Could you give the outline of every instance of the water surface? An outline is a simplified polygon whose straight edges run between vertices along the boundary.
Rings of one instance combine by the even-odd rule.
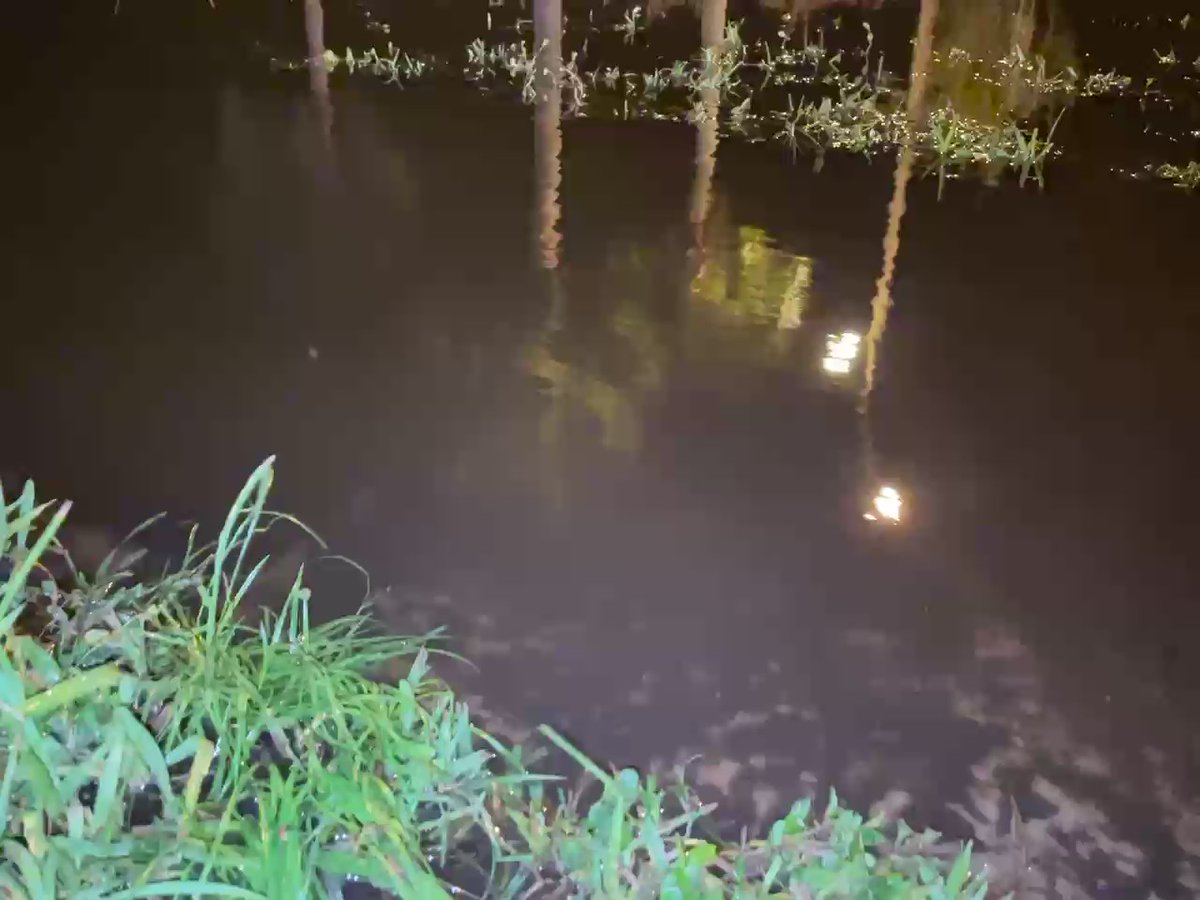
[[[835,786],[863,807],[882,799],[919,822],[1029,852],[1027,886],[1061,877],[1088,896],[1185,896],[1200,889],[1195,576],[1197,430],[1193,353],[1200,331],[1192,253],[1200,234],[1196,197],[1111,171],[1139,158],[1138,111],[1122,100],[1072,111],[1045,192],[1003,181],[910,182],[888,324],[867,417],[860,410],[861,370],[839,379],[821,368],[827,334],[868,330],[896,161],[830,156],[820,174],[776,145],[748,143],[687,123],[573,118],[545,101],[530,107],[448,82],[396,91],[366,80],[332,82],[332,127],[303,77],[271,75],[262,58],[240,54],[251,34],[303,36],[290,11],[237,23],[198,11],[189,22],[135,7],[85,33],[47,25],[57,42],[22,101],[23,138],[4,147],[8,223],[4,230],[6,467],[75,500],[81,519],[123,527],[160,508],[214,522],[257,461],[279,454],[277,505],[296,513],[391,588],[379,611],[397,629],[447,623],[480,673],[448,671],[510,733],[549,721],[603,760],[664,768],[698,754],[691,769],[731,829],[760,822],[796,795]],[[862,518],[881,483],[900,486],[905,512],[897,526]],[[461,11],[441,10],[425,21],[439,41],[471,37]],[[360,588],[347,579],[320,600],[328,615],[353,610]],[[1077,42],[1113,40],[1086,16],[1072,17]],[[914,10],[901,4],[879,14],[911,30]],[[330,7],[331,30],[351,30],[352,16]],[[1013,800],[1026,823],[1011,835]]]

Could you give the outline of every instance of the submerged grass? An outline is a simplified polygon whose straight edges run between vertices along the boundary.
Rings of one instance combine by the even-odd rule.
[[[25,900],[211,896],[267,900],[341,896],[346,882],[363,881],[402,898],[447,898],[451,893],[509,897],[983,897],[987,887],[970,872],[970,852],[841,808],[834,794],[821,815],[802,800],[761,839],[726,847],[694,836],[706,810],[682,782],[669,789],[631,770],[605,771],[547,728],[542,733],[595,780],[587,794],[530,772],[522,749],[506,747],[473,724],[468,709],[430,672],[428,639],[381,635],[365,612],[314,626],[301,571],[276,612],[265,611],[252,627],[240,610],[267,560],[251,558],[254,538],[281,517],[265,510],[274,470],[269,459],[246,482],[214,543],[199,546],[194,530],[177,568],[142,581],[105,563],[93,577],[75,571],[55,536],[70,507],[36,502],[32,483],[14,500],[0,502],[0,844],[0,896]],[[54,580],[50,562],[65,561],[72,575]],[[379,673],[398,664],[404,676],[387,681]]]

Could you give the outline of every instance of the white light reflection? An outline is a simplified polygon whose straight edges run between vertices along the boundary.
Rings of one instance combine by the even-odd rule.
[[[828,374],[839,375],[848,374],[851,370],[853,362],[859,356],[861,337],[856,332],[846,331],[839,335],[828,335],[826,343],[826,354],[822,361],[822,367]]]
[[[871,521],[884,520],[895,524],[901,520],[903,500],[898,490],[890,485],[883,485],[872,501],[872,511],[864,512],[864,518]]]

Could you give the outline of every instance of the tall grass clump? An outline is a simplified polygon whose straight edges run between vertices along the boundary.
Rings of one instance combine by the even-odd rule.
[[[56,537],[70,506],[37,502],[31,482],[13,501],[0,494],[0,859],[0,897],[27,900],[204,896],[272,900],[342,897],[347,882],[359,881],[404,898],[443,898],[460,893],[502,897],[983,897],[987,887],[970,873],[970,853],[939,844],[937,837],[866,819],[831,800],[819,816],[802,800],[760,840],[722,846],[696,836],[706,810],[682,782],[668,789],[632,770],[605,771],[547,728],[541,734],[579,764],[593,783],[586,792],[530,772],[521,749],[506,747],[473,725],[468,709],[430,672],[428,640],[379,634],[366,612],[314,625],[301,572],[275,610],[245,617],[241,609],[268,560],[252,558],[253,539],[283,517],[265,510],[274,470],[269,459],[246,481],[214,542],[200,545],[193,530],[178,566],[150,579],[115,570],[115,554],[95,574],[77,572]]]

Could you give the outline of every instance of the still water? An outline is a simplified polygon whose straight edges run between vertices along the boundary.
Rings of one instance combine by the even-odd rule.
[[[1071,111],[1044,191],[1001,182],[897,179],[897,158],[829,155],[820,173],[776,144],[738,140],[702,118],[695,123],[567,116],[555,102],[526,105],[448,82],[396,91],[363,79],[320,84],[269,73],[259,36],[304,42],[294,7],[234,21],[202,8],[170,14],[144,6],[41,23],[53,49],[38,56],[14,137],[4,143],[3,318],[4,469],[75,500],[81,521],[122,528],[161,508],[214,523],[255,463],[278,454],[277,506],[295,513],[372,572],[379,614],[395,629],[447,625],[478,671],[446,669],[498,730],[517,738],[548,721],[602,760],[666,769],[684,760],[731,832],[763,821],[798,794],[837,788],[860,807],[880,801],[914,821],[978,840],[1030,895],[1189,896],[1200,890],[1200,614],[1192,556],[1197,538],[1198,198],[1113,172],[1137,157],[1143,117],[1131,100]],[[862,346],[889,256],[895,273],[868,404]],[[483,19],[454,5],[419,17],[440,40],[470,40]],[[335,576],[317,598],[328,615],[354,610],[362,584]],[[915,7],[900,3],[879,12],[901,45],[914,30]],[[1067,9],[1076,42],[1124,40]],[[529,15],[553,54],[565,52],[551,29],[545,3]],[[327,8],[336,40],[362,11]]]

